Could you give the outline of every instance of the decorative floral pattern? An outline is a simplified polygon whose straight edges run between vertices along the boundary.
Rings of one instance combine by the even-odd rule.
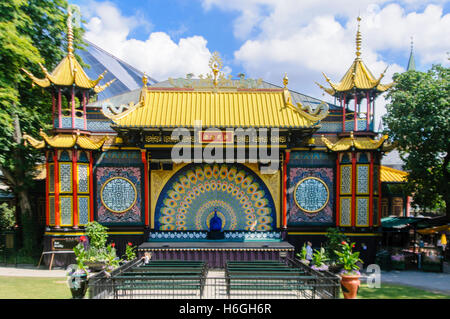
[[[340,190],[341,194],[351,194],[352,176],[352,170],[350,165],[341,166],[341,171]]]
[[[78,173],[77,171],[78,177],[78,192],[85,193],[89,192],[88,173],[88,169],[90,168],[86,165],[79,164],[77,165],[78,169]]]
[[[357,200],[356,222],[357,227],[358,226],[368,226],[369,222],[368,221],[368,216],[369,210],[368,206],[369,198],[366,198],[358,197]]]
[[[60,182],[60,191],[63,192],[72,192],[72,164],[66,164],[62,163],[61,162],[59,171],[60,175],[59,174]]]
[[[347,226],[351,225],[351,198],[342,198],[341,196],[340,207],[340,225],[343,226]]]
[[[369,166],[367,165],[357,165],[357,193],[360,194],[368,194],[369,192]]]
[[[334,179],[333,168],[313,168],[291,167],[289,171],[288,198],[289,207],[288,209],[289,215],[288,220],[288,224],[292,225],[310,223],[320,223],[331,224],[333,221],[333,214],[334,198],[330,192],[328,202],[324,208],[317,212],[311,213],[299,208],[295,202],[294,196],[296,196],[295,191],[296,190],[295,186],[303,179],[307,177],[314,177],[320,180],[327,186],[328,190],[334,189],[333,182]],[[323,199],[326,194],[324,192],[320,193],[324,186],[319,182],[321,185],[317,184],[316,192],[312,191],[308,191],[304,196],[309,196],[314,197],[307,200],[306,201],[311,203],[317,201],[323,201]]]
[[[155,212],[155,229],[162,230],[209,230],[209,221],[214,215],[215,208],[222,222],[222,230],[253,230],[260,231],[273,230],[276,220],[273,200],[265,184],[253,171],[241,164],[188,164],[171,177],[162,190],[157,202]]]
[[[97,222],[109,224],[126,223],[140,224],[143,222],[142,217],[142,202],[143,204],[142,195],[142,167],[98,167],[95,172],[96,188]],[[118,213],[112,211],[102,203],[101,197],[102,186],[115,177],[118,179],[123,178],[131,182],[134,186],[133,191],[136,191],[136,199],[133,204],[128,210]],[[122,196],[118,194],[119,198],[126,200],[132,195],[128,193]],[[126,206],[126,202],[122,204],[117,204],[122,208]],[[110,204],[113,206],[116,204]],[[126,191],[125,187],[123,190]],[[114,209],[114,207],[109,207]]]

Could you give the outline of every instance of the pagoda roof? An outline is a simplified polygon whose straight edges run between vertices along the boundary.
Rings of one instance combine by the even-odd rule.
[[[320,122],[328,113],[328,107],[324,103],[313,112],[299,103],[293,104],[288,89],[253,89],[231,90],[201,90],[177,88],[152,88],[144,89],[140,101],[126,111],[111,117],[114,126],[123,128],[164,127],[193,127],[197,125],[197,121],[201,121],[202,127],[267,127],[290,128],[316,128]]]
[[[387,135],[382,136],[379,140],[375,140],[369,137],[355,137],[352,131],[350,137],[341,138],[335,143],[333,143],[322,135],[321,140],[326,146],[329,150],[337,152],[342,151],[346,151],[353,147],[360,150],[374,150],[380,148],[388,137]]]
[[[408,173],[400,170],[385,166],[381,166],[380,169],[380,176],[381,182],[398,183],[406,182],[406,180]]]
[[[39,78],[35,76],[30,72],[24,69],[22,69],[35,84],[41,87],[46,88],[52,85],[61,86],[68,86],[75,85],[80,88],[87,89],[93,89],[95,93],[99,93],[114,82],[115,78],[104,85],[99,85],[99,83],[103,78],[106,71],[101,74],[94,80],[89,78],[76,58],[74,54],[73,43],[73,33],[71,21],[71,13],[69,10],[68,27],[68,53],[60,62],[52,72],[48,72],[46,68],[41,64],[39,63],[41,69],[44,74],[45,78]]]
[[[355,89],[364,90],[374,90],[380,92],[380,93],[385,91],[392,87],[393,83],[385,84],[380,83],[385,74],[386,70],[377,78],[373,75],[364,63],[361,57],[361,36],[359,23],[362,18],[358,17],[358,29],[356,37],[356,57],[352,64],[339,83],[332,82],[323,72],[324,76],[331,88],[328,88],[316,83],[317,85],[330,95],[334,96],[339,92],[347,92]]]
[[[209,64],[213,72],[205,76],[201,75],[199,79],[193,79],[190,73],[187,78],[169,79],[170,87],[147,87],[148,78],[144,75],[143,80],[144,85],[140,93],[138,102],[133,105],[116,107],[106,104],[102,105],[102,113],[113,121],[112,127],[119,128],[153,128],[176,127],[193,127],[199,125],[203,127],[215,127],[219,128],[236,127],[319,128],[318,123],[328,115],[328,104],[323,102],[313,109],[308,105],[293,101],[290,91],[287,87],[288,81],[287,75],[283,78],[284,88],[261,88],[262,80],[246,79],[244,75],[240,74],[238,79],[233,79],[220,71],[222,62],[216,51],[212,56]]]
[[[23,135],[23,139],[36,149],[43,149],[47,145],[53,148],[72,148],[76,145],[82,149],[91,150],[96,150],[101,148],[105,142],[107,138],[106,136],[99,139],[77,134],[58,134],[51,137],[41,131],[40,136],[44,139],[40,141],[26,134]]]

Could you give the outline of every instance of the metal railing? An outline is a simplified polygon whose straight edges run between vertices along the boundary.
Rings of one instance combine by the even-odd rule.
[[[102,272],[90,278],[89,283],[89,297],[97,299],[228,299],[322,299],[339,298],[339,277],[327,272],[318,272],[295,260],[286,261],[292,266],[302,269],[302,275],[262,276],[257,274],[250,276],[227,276],[224,271],[212,270],[208,271],[207,275],[195,276],[125,276],[124,273],[143,264],[141,260],[135,260],[120,267],[109,275]]]

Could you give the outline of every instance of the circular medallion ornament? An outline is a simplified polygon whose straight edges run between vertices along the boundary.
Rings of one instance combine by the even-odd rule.
[[[102,187],[100,195],[101,195],[101,200],[103,204],[106,208],[112,212],[117,213],[123,213],[127,211],[132,208],[136,201],[137,197],[137,192],[135,187],[133,183],[129,180],[125,178],[121,177],[113,177],[105,182]]]
[[[323,209],[327,205],[329,198],[329,190],[325,182],[318,178],[314,177],[308,177],[303,179],[298,182],[295,188],[294,195],[295,202],[298,207],[304,211],[308,213],[316,213]]]

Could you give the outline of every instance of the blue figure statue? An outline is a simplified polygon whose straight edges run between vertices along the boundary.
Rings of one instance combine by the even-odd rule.
[[[215,208],[214,211],[214,216],[211,218],[210,223],[210,231],[221,231],[222,227],[222,220],[221,218],[217,216],[217,208]]]

